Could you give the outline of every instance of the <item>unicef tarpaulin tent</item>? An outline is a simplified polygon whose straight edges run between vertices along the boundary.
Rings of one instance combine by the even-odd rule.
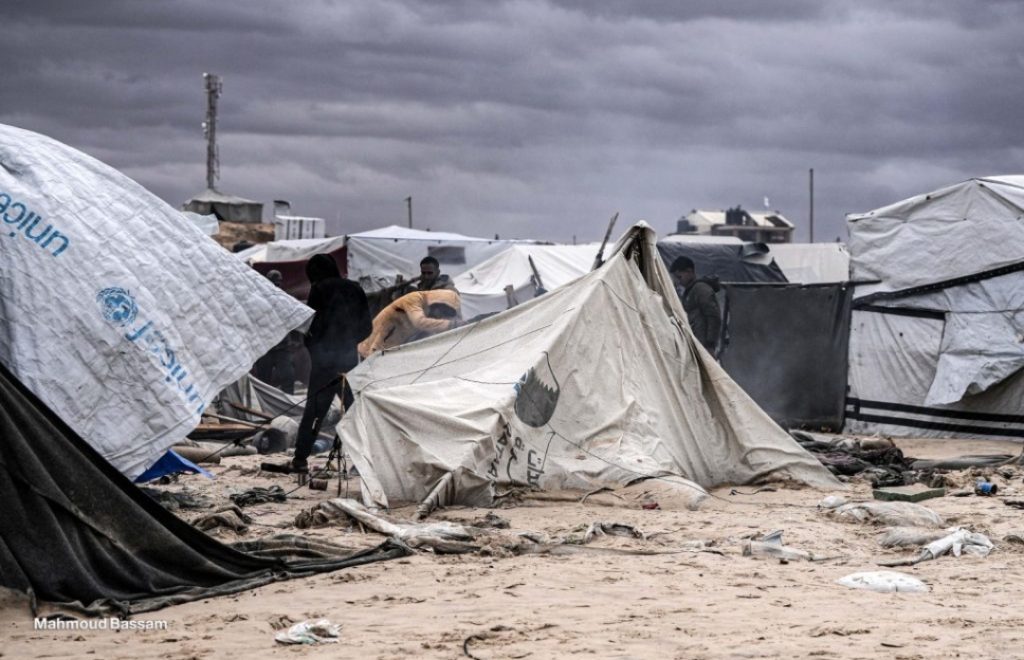
[[[1024,176],[1003,176],[973,179],[866,213],[848,216],[852,280],[878,282],[856,288],[851,329],[847,426],[850,431],[935,436],[987,436],[1024,437],[1021,403],[1024,393],[1024,238]]]
[[[338,429],[363,479],[363,499],[384,506],[401,502],[490,503],[496,488],[518,485],[549,489],[587,489],[625,484],[648,477],[691,480],[703,487],[778,478],[825,486],[837,485],[830,473],[781,429],[729,377],[693,338],[666,269],[659,259],[653,231],[641,224],[628,231],[600,268],[555,291],[484,320],[371,357],[348,375],[356,399]]]
[[[220,247],[180,213],[111,167],[49,138],[21,129],[0,125],[0,361],[65,422],[127,476],[135,477],[196,425],[204,406],[224,387],[246,373],[256,359],[311,316],[310,311]]]

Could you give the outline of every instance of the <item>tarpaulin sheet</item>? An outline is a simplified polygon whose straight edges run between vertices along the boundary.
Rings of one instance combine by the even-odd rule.
[[[544,296],[473,324],[373,356],[347,375],[357,396],[338,429],[361,475],[365,500],[381,505],[421,500],[451,472],[454,485],[449,503],[487,503],[496,488],[517,485],[549,489],[618,486],[649,476],[676,475],[706,486],[781,478],[825,486],[837,485],[826,469],[783,431],[745,394],[694,339],[665,267],[658,260],[653,231],[640,224],[625,235],[601,268]]]
[[[118,469],[134,478],[195,426],[205,405],[225,386],[234,381],[290,330],[300,326],[313,313],[215,243],[184,216],[130,179],[89,156],[39,134],[0,125],[0,361]]]
[[[517,303],[523,303],[535,297],[536,288],[532,279],[534,274],[530,264],[531,258],[540,276],[544,289],[549,292],[574,280],[590,271],[601,244],[593,243],[580,245],[539,245],[521,244],[512,246],[454,278],[453,283],[460,294],[463,319],[470,319],[481,314],[502,311],[508,308],[505,286],[512,285]]]
[[[838,283],[818,285],[725,285],[727,302],[726,343],[721,355],[722,365],[729,374],[777,423],[787,428],[808,428],[838,431],[842,428],[846,397],[847,353],[851,312],[852,286]]]
[[[36,599],[94,612],[139,613],[174,604],[238,592],[276,581],[401,556],[408,551],[388,544],[346,556],[313,556],[294,546],[289,559],[263,559],[223,545],[173,515],[129,482],[0,365],[0,522],[0,586],[26,593]]]
[[[442,273],[453,277],[507,249],[518,242],[509,240],[492,240],[447,232],[433,232],[392,226],[375,230],[347,235],[348,264],[347,269],[349,279],[359,282],[366,292],[370,293],[393,285],[397,275],[401,275],[407,280],[420,275],[420,260],[432,254],[439,260]]]
[[[773,262],[768,251],[762,244],[748,243],[738,245],[706,243],[693,243],[670,241],[658,241],[658,250],[667,269],[676,258],[683,256],[693,259],[698,278],[715,277],[722,282],[786,282],[787,280],[781,269]]]
[[[840,243],[825,243],[791,244],[770,244],[770,255],[790,283],[810,284],[844,282],[850,280],[850,255],[846,246]]]

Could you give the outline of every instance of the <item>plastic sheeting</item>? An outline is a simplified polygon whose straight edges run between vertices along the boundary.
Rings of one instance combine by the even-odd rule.
[[[715,277],[722,282],[787,282],[786,277],[778,266],[773,262],[766,244],[757,243],[725,244],[668,241],[658,241],[658,250],[667,269],[679,256],[686,256],[694,261],[698,278]]]
[[[871,426],[868,418],[913,420],[938,434],[974,434],[977,423],[1015,426],[1003,411],[1019,405],[1019,399],[1003,402],[1001,396],[1014,396],[1024,360],[1024,236],[1024,176],[977,178],[863,214],[848,216],[853,278],[882,280],[878,283],[857,287],[855,307],[877,315],[902,316],[907,320],[868,318],[853,325],[861,355],[851,358],[851,384],[855,377],[859,391],[874,393],[850,396],[869,404],[854,404],[858,426]],[[891,333],[885,326],[911,324],[920,342],[909,346],[902,335]],[[900,374],[877,371],[886,360],[915,366],[901,379]],[[931,375],[927,383],[915,379],[924,372]],[[884,415],[879,412],[878,404],[890,407]],[[927,357],[921,351],[929,346]]]
[[[1019,405],[1024,398],[1024,374],[1018,372],[984,391],[948,405],[929,405],[925,403],[939,367],[946,323],[944,315],[906,309],[877,307],[870,310],[853,310],[849,349],[849,397],[847,403],[845,431],[853,433],[875,433],[929,437],[995,437],[1024,438],[1024,418]]]
[[[533,271],[530,265],[531,258],[540,275],[544,289],[549,292],[577,279],[591,270],[601,244],[595,243],[580,245],[514,245],[454,278],[453,282],[462,297],[462,318],[469,319],[481,314],[503,311],[508,308],[505,286],[512,285],[517,303],[522,303],[534,298],[536,290],[533,281]]]
[[[195,426],[205,405],[225,386],[234,381],[283,336],[306,321],[313,312],[265,280],[202,233],[177,211],[120,173],[90,157],[44,136],[12,127],[0,127],[0,359],[55,412],[128,477],[138,475]]]
[[[317,552],[324,544],[313,544],[307,539],[265,538],[249,545],[275,545],[275,558],[263,558],[259,552],[242,552],[222,544],[173,515],[127,480],[62,422],[0,365],[0,502],[0,587],[13,589],[37,599],[98,614],[104,612],[122,615],[150,611],[170,605],[234,593],[274,582],[407,555],[408,549],[389,543],[356,554],[336,547],[337,553]]]
[[[678,475],[704,486],[782,478],[824,486],[838,485],[826,469],[774,423],[694,340],[666,269],[658,259],[652,230],[641,224],[626,233],[603,267],[546,295],[482,321],[372,357],[348,375],[357,397],[338,429],[363,479],[363,499],[378,505],[422,501],[438,483],[446,483],[447,503],[490,503],[495,488],[518,485],[549,489],[615,486],[650,476]]]
[[[849,247],[852,257],[852,280],[882,280],[879,284],[858,288],[857,298],[881,292],[893,292],[950,280],[1024,262],[1024,176],[1002,176],[973,179],[923,195],[919,195],[864,214],[852,214],[846,217],[850,234]]]
[[[850,254],[845,245],[838,243],[783,244],[770,244],[770,255],[783,272],[787,280],[792,283],[811,284],[845,282],[850,279]]]
[[[425,257],[432,254],[439,260],[442,273],[453,277],[507,249],[519,241],[491,240],[446,232],[433,232],[404,228],[395,225],[375,230],[347,235],[348,261],[348,278],[359,282],[366,292],[370,293],[393,285],[397,274],[409,279],[420,276],[419,262]]]
[[[727,307],[726,342],[721,357],[723,367],[774,420],[785,428],[808,428],[838,431],[842,428],[845,406],[847,374],[847,350],[850,328],[852,288],[846,284],[764,286],[758,285],[726,284]]]

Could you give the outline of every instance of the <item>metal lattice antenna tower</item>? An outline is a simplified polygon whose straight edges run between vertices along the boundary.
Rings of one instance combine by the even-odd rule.
[[[207,175],[207,189],[215,190],[215,182],[219,177],[219,158],[216,139],[217,102],[222,90],[221,78],[215,74],[205,73],[203,75],[207,97],[207,107],[206,118],[203,123],[204,135],[207,139],[207,159],[206,163]]]

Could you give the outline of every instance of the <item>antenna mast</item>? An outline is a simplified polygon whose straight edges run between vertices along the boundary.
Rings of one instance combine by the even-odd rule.
[[[215,74],[205,73],[203,75],[207,97],[207,107],[206,118],[203,124],[204,134],[207,139],[207,150],[206,169],[207,187],[211,190],[215,190],[215,182],[219,177],[219,161],[216,139],[217,102],[222,90],[221,78]]]

